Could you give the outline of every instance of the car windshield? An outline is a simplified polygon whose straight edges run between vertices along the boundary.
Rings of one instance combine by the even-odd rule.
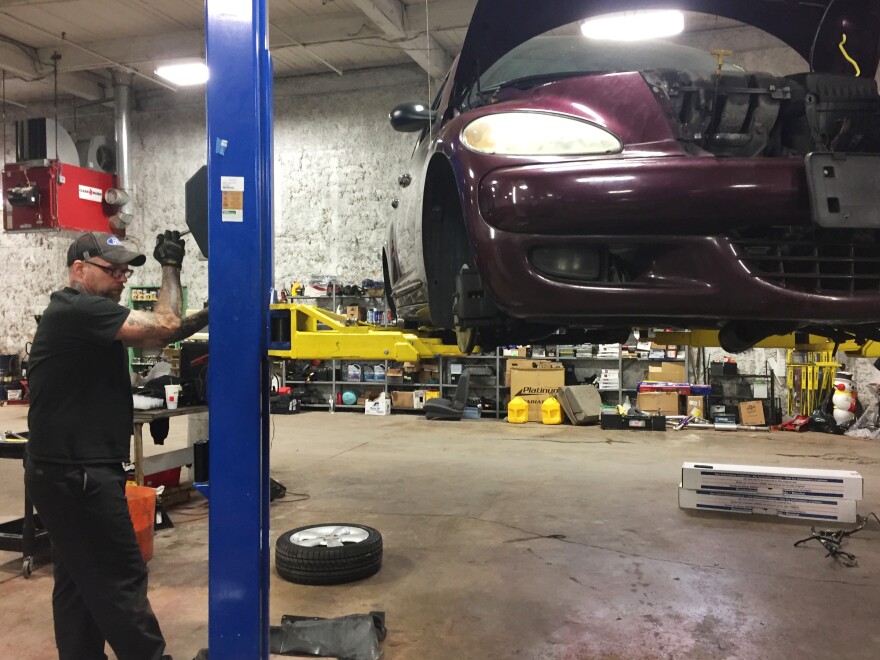
[[[502,57],[483,74],[469,96],[469,106],[479,105],[495,92],[506,87],[526,88],[572,76],[656,69],[674,69],[698,73],[715,72],[718,63],[714,55],[698,49],[660,40],[633,42],[619,42],[588,39],[580,35],[557,35],[537,36],[521,44]],[[721,68],[732,71],[741,71],[739,67],[726,63]]]

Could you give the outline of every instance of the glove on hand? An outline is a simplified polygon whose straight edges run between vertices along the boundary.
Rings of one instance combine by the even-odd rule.
[[[153,254],[154,258],[163,266],[170,266],[181,268],[185,252],[185,244],[184,240],[180,238],[180,233],[177,231],[166,230],[163,234],[158,234],[155,248]]]

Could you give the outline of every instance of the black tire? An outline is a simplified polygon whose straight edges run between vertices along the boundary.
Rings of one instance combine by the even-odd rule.
[[[348,583],[372,576],[381,569],[383,548],[382,537],[379,531],[367,526],[348,523],[320,523],[292,529],[280,535],[276,542],[275,555],[276,569],[280,577],[293,583],[309,585],[328,585]],[[327,537],[340,539],[341,545],[330,547],[322,539]],[[313,538],[316,545],[305,545],[294,540],[302,540],[303,536]],[[337,528],[324,537],[321,532],[329,528]],[[355,540],[347,541],[345,536]]]

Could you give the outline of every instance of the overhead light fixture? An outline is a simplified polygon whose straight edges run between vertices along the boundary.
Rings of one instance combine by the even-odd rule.
[[[161,66],[155,69],[155,74],[179,86],[189,86],[203,84],[208,80],[209,75],[208,68],[204,62],[188,62]]]
[[[581,31],[587,38],[621,41],[634,41],[673,36],[681,33],[684,28],[684,16],[682,12],[677,10],[646,10],[608,14],[594,18],[588,19],[581,24]]]

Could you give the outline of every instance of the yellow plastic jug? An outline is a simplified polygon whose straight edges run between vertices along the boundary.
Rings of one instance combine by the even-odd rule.
[[[528,403],[520,397],[514,397],[508,404],[508,423],[523,423],[528,422]]]
[[[543,401],[541,407],[543,424],[562,424],[562,418],[561,407],[557,399],[553,397],[549,397]]]

